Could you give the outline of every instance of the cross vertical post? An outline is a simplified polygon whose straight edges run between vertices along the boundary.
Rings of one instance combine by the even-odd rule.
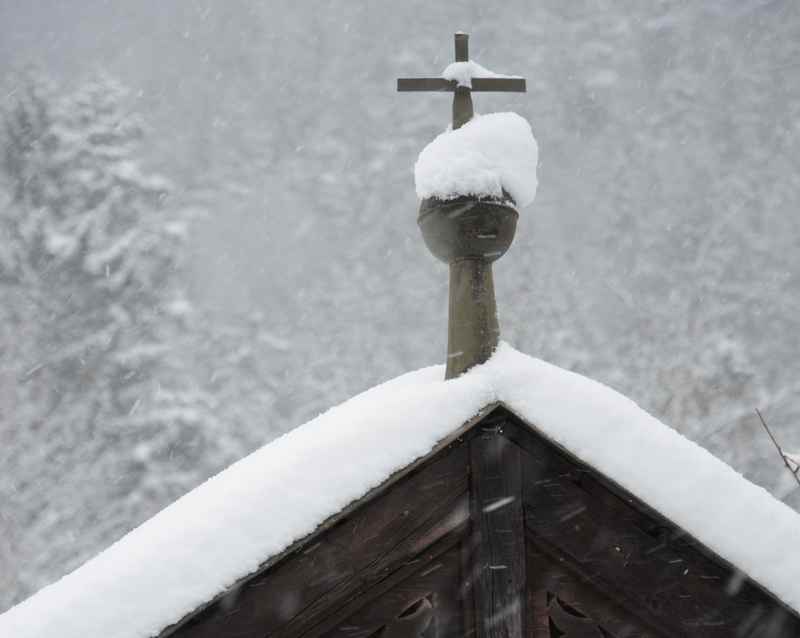
[[[452,113],[452,129],[460,128],[474,116],[471,94],[476,91],[483,92],[526,92],[526,82],[524,78],[518,77],[473,77],[470,85],[463,85],[453,80],[448,80],[440,76],[423,78],[401,78],[397,80],[397,91],[402,92],[450,92],[454,93]],[[455,62],[469,63],[469,52],[468,48],[469,34],[458,32],[454,35],[455,53]]]
[[[471,88],[459,84],[455,89],[452,111],[452,125],[453,129],[458,129],[472,118],[474,114],[473,105],[471,97]],[[465,33],[459,32],[454,35],[455,47],[455,58],[456,62],[469,62],[468,44],[469,35]]]

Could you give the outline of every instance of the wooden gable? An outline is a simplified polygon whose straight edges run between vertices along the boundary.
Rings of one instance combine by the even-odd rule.
[[[431,454],[397,474],[203,608],[161,633],[164,638],[297,638],[302,637],[376,638],[493,636],[546,638],[721,637],[795,638],[800,635],[800,618],[659,514],[542,436],[500,405],[471,422]]]

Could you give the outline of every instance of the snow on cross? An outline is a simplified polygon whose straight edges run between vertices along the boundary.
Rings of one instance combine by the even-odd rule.
[[[471,96],[472,91],[526,92],[526,81],[522,77],[498,74],[469,59],[467,33],[455,33],[455,61],[447,66],[439,78],[398,78],[397,91],[449,91],[454,93],[452,127],[440,135],[423,150],[415,166],[416,191],[419,198],[453,199],[462,196],[490,197],[500,199],[509,194],[519,206],[524,207],[533,201],[537,189],[536,171],[538,160],[538,148],[530,126],[522,117],[513,113],[503,113],[475,116]]]
[[[449,66],[440,78],[402,78],[397,80],[397,88],[399,92],[419,91],[454,92],[453,109],[453,128],[457,129],[470,120],[473,114],[471,91],[488,92],[526,92],[526,82],[524,78],[512,76],[503,76],[490,72],[469,60],[468,47],[468,34],[458,32],[454,35],[456,65]],[[469,82],[465,80],[464,68],[466,69]],[[466,67],[458,63],[466,63]]]
[[[472,89],[472,79],[514,79],[518,80],[523,79],[519,76],[506,75],[496,73],[482,66],[473,60],[467,61],[457,61],[450,64],[442,72],[441,77],[447,80],[455,80],[459,86],[464,86]]]

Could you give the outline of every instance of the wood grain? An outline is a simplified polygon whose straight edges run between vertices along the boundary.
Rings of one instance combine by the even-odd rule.
[[[314,625],[340,600],[380,579],[462,524],[468,515],[466,496],[468,475],[466,446],[457,444],[436,455],[426,463],[305,546],[262,573],[253,575],[239,587],[167,635],[183,638],[207,638],[225,636],[299,635],[306,628]]]
[[[660,626],[668,635],[704,638],[719,638],[731,636],[757,636],[786,638],[800,636],[800,620],[774,599],[678,527],[662,517],[619,487],[534,433],[526,425],[513,419],[506,433],[523,448],[524,518],[529,535],[557,561],[570,567],[584,582],[618,601],[653,626]]]
[[[525,541],[522,505],[522,484],[521,449],[503,435],[505,420],[486,420],[479,427],[479,433],[470,440],[471,483],[471,506],[474,541],[473,564],[471,572],[476,578],[474,589],[477,636],[488,638],[522,638],[525,634],[525,598],[526,576]]]

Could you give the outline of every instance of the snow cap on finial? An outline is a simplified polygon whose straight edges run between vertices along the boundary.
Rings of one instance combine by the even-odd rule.
[[[529,204],[535,195],[538,150],[528,123],[518,115],[506,113],[474,117],[471,95],[473,91],[525,91],[525,79],[495,74],[468,59],[468,34],[457,32],[454,37],[456,62],[448,67],[440,78],[398,79],[398,91],[450,91],[454,93],[452,127],[423,149],[415,166],[415,183],[421,202],[418,221],[425,243],[434,255],[450,266],[450,288],[446,379],[456,377],[472,367],[488,360],[500,340],[491,264],[508,250],[514,238],[518,216],[515,206]]]

